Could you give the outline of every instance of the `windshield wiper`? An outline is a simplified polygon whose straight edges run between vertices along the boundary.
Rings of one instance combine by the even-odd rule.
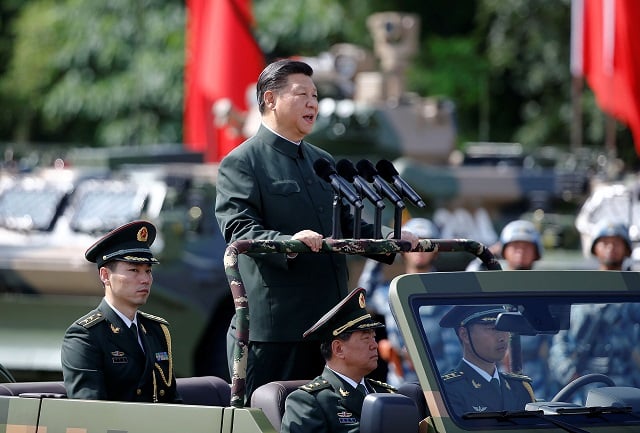
[[[463,415],[463,419],[490,419],[494,418],[498,420],[510,420],[516,418],[522,418],[537,417],[557,426],[570,433],[589,433],[588,431],[559,420],[549,415],[545,415],[543,411],[538,410],[536,411],[503,411],[474,413],[467,413]]]

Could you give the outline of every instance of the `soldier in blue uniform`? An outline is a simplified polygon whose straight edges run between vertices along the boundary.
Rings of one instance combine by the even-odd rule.
[[[554,366],[551,370],[560,384],[564,385],[585,374],[598,373],[607,375],[619,386],[640,386],[640,357],[638,321],[640,320],[637,304],[576,304],[571,309],[571,329],[562,330],[554,336],[550,352],[549,364]],[[599,261],[599,270],[608,271],[617,271],[628,270],[623,263],[631,254],[632,245],[628,229],[624,224],[607,221],[603,221],[594,228],[590,251]],[[584,396],[584,388],[576,397],[575,401],[580,403]]]
[[[182,400],[176,390],[169,325],[164,319],[139,311],[140,307],[145,304],[149,296],[153,280],[151,267],[158,262],[149,250],[156,236],[156,227],[147,221],[133,221],[106,234],[85,252],[86,260],[97,264],[100,279],[104,285],[105,295],[98,307],[73,323],[67,330],[63,340],[61,357],[65,387],[69,398],[147,402],[167,402],[178,403]]]
[[[281,433],[358,432],[360,428],[360,417],[364,399],[367,393],[395,392],[394,388],[387,384],[366,378],[377,366],[378,356],[374,330],[385,325],[373,320],[366,309],[365,289],[359,288],[353,291],[303,334],[305,338],[312,336],[319,337],[321,341],[320,350],[326,362],[322,374],[309,383],[292,392],[286,400]]]
[[[495,329],[495,324],[498,314],[508,311],[503,306],[455,306],[440,320],[440,326],[455,329],[463,349],[463,357],[457,367],[443,376],[445,396],[452,408],[453,413],[460,415],[470,412],[485,412],[511,410],[524,410],[527,403],[536,401],[529,377],[517,374],[499,372],[498,365],[505,356],[509,345],[509,333]]]

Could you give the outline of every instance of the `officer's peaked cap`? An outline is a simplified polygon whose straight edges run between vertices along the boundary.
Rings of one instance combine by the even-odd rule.
[[[364,288],[357,288],[348,295],[314,324],[311,328],[304,332],[303,337],[308,339],[308,337],[324,341],[331,340],[343,332],[358,331],[384,327],[382,323],[373,320],[371,316],[366,309],[365,292]]]
[[[115,260],[134,263],[149,264],[158,264],[158,260],[154,258],[150,248],[154,241],[156,236],[156,229],[154,225],[147,221],[134,221],[123,225],[113,230],[105,235],[85,251],[85,258],[89,261],[95,263],[100,267],[106,263]]]
[[[476,323],[495,323],[499,314],[507,311],[502,305],[484,305],[482,306],[455,306],[442,317],[439,323],[442,328],[456,328]]]

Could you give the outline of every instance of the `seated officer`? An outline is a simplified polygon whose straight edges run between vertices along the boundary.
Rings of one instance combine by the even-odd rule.
[[[358,288],[352,292],[303,334],[304,339],[311,335],[318,336],[322,342],[320,348],[326,363],[323,373],[311,382],[292,392],[286,400],[281,432],[358,432],[360,427],[360,416],[364,399],[367,393],[396,392],[392,386],[364,377],[376,368],[378,359],[377,346],[375,338],[375,328],[384,327],[381,323],[374,321],[366,310],[364,289]]]
[[[515,411],[525,409],[526,404],[535,400],[530,380],[527,376],[500,372],[497,364],[504,358],[508,348],[510,336],[508,332],[496,330],[495,325],[498,314],[507,311],[501,306],[455,306],[443,316],[439,323],[441,327],[454,328],[463,349],[463,357],[457,367],[442,376],[446,396],[455,414],[460,415],[470,412],[487,412],[508,410]]]
[[[72,324],[67,330],[62,343],[62,367],[65,386],[68,398],[146,402],[182,402],[176,389],[171,350],[171,340],[167,322],[163,319],[137,310],[148,300],[153,280],[151,267],[158,262],[149,250],[156,236],[156,228],[151,223],[144,221],[133,221],[106,234],[85,252],[86,260],[97,264],[99,276],[105,290],[105,295],[98,307]]]

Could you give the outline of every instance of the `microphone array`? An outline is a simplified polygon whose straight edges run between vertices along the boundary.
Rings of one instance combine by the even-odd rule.
[[[322,179],[331,185],[337,198],[343,198],[355,208],[358,219],[363,206],[363,200],[368,200],[374,205],[376,212],[376,237],[379,237],[379,218],[381,210],[385,207],[384,199],[389,200],[395,207],[396,216],[395,239],[400,237],[400,222],[402,209],[406,207],[404,199],[408,200],[413,205],[420,208],[424,208],[426,204],[409,184],[403,179],[390,161],[384,159],[379,161],[375,166],[367,159],[363,159],[354,164],[346,159],[342,159],[334,166],[327,158],[318,158],[313,165],[315,173]],[[334,212],[334,228],[336,221],[337,213]],[[354,232],[354,237],[358,237],[358,232]],[[339,201],[335,200],[334,208]]]

